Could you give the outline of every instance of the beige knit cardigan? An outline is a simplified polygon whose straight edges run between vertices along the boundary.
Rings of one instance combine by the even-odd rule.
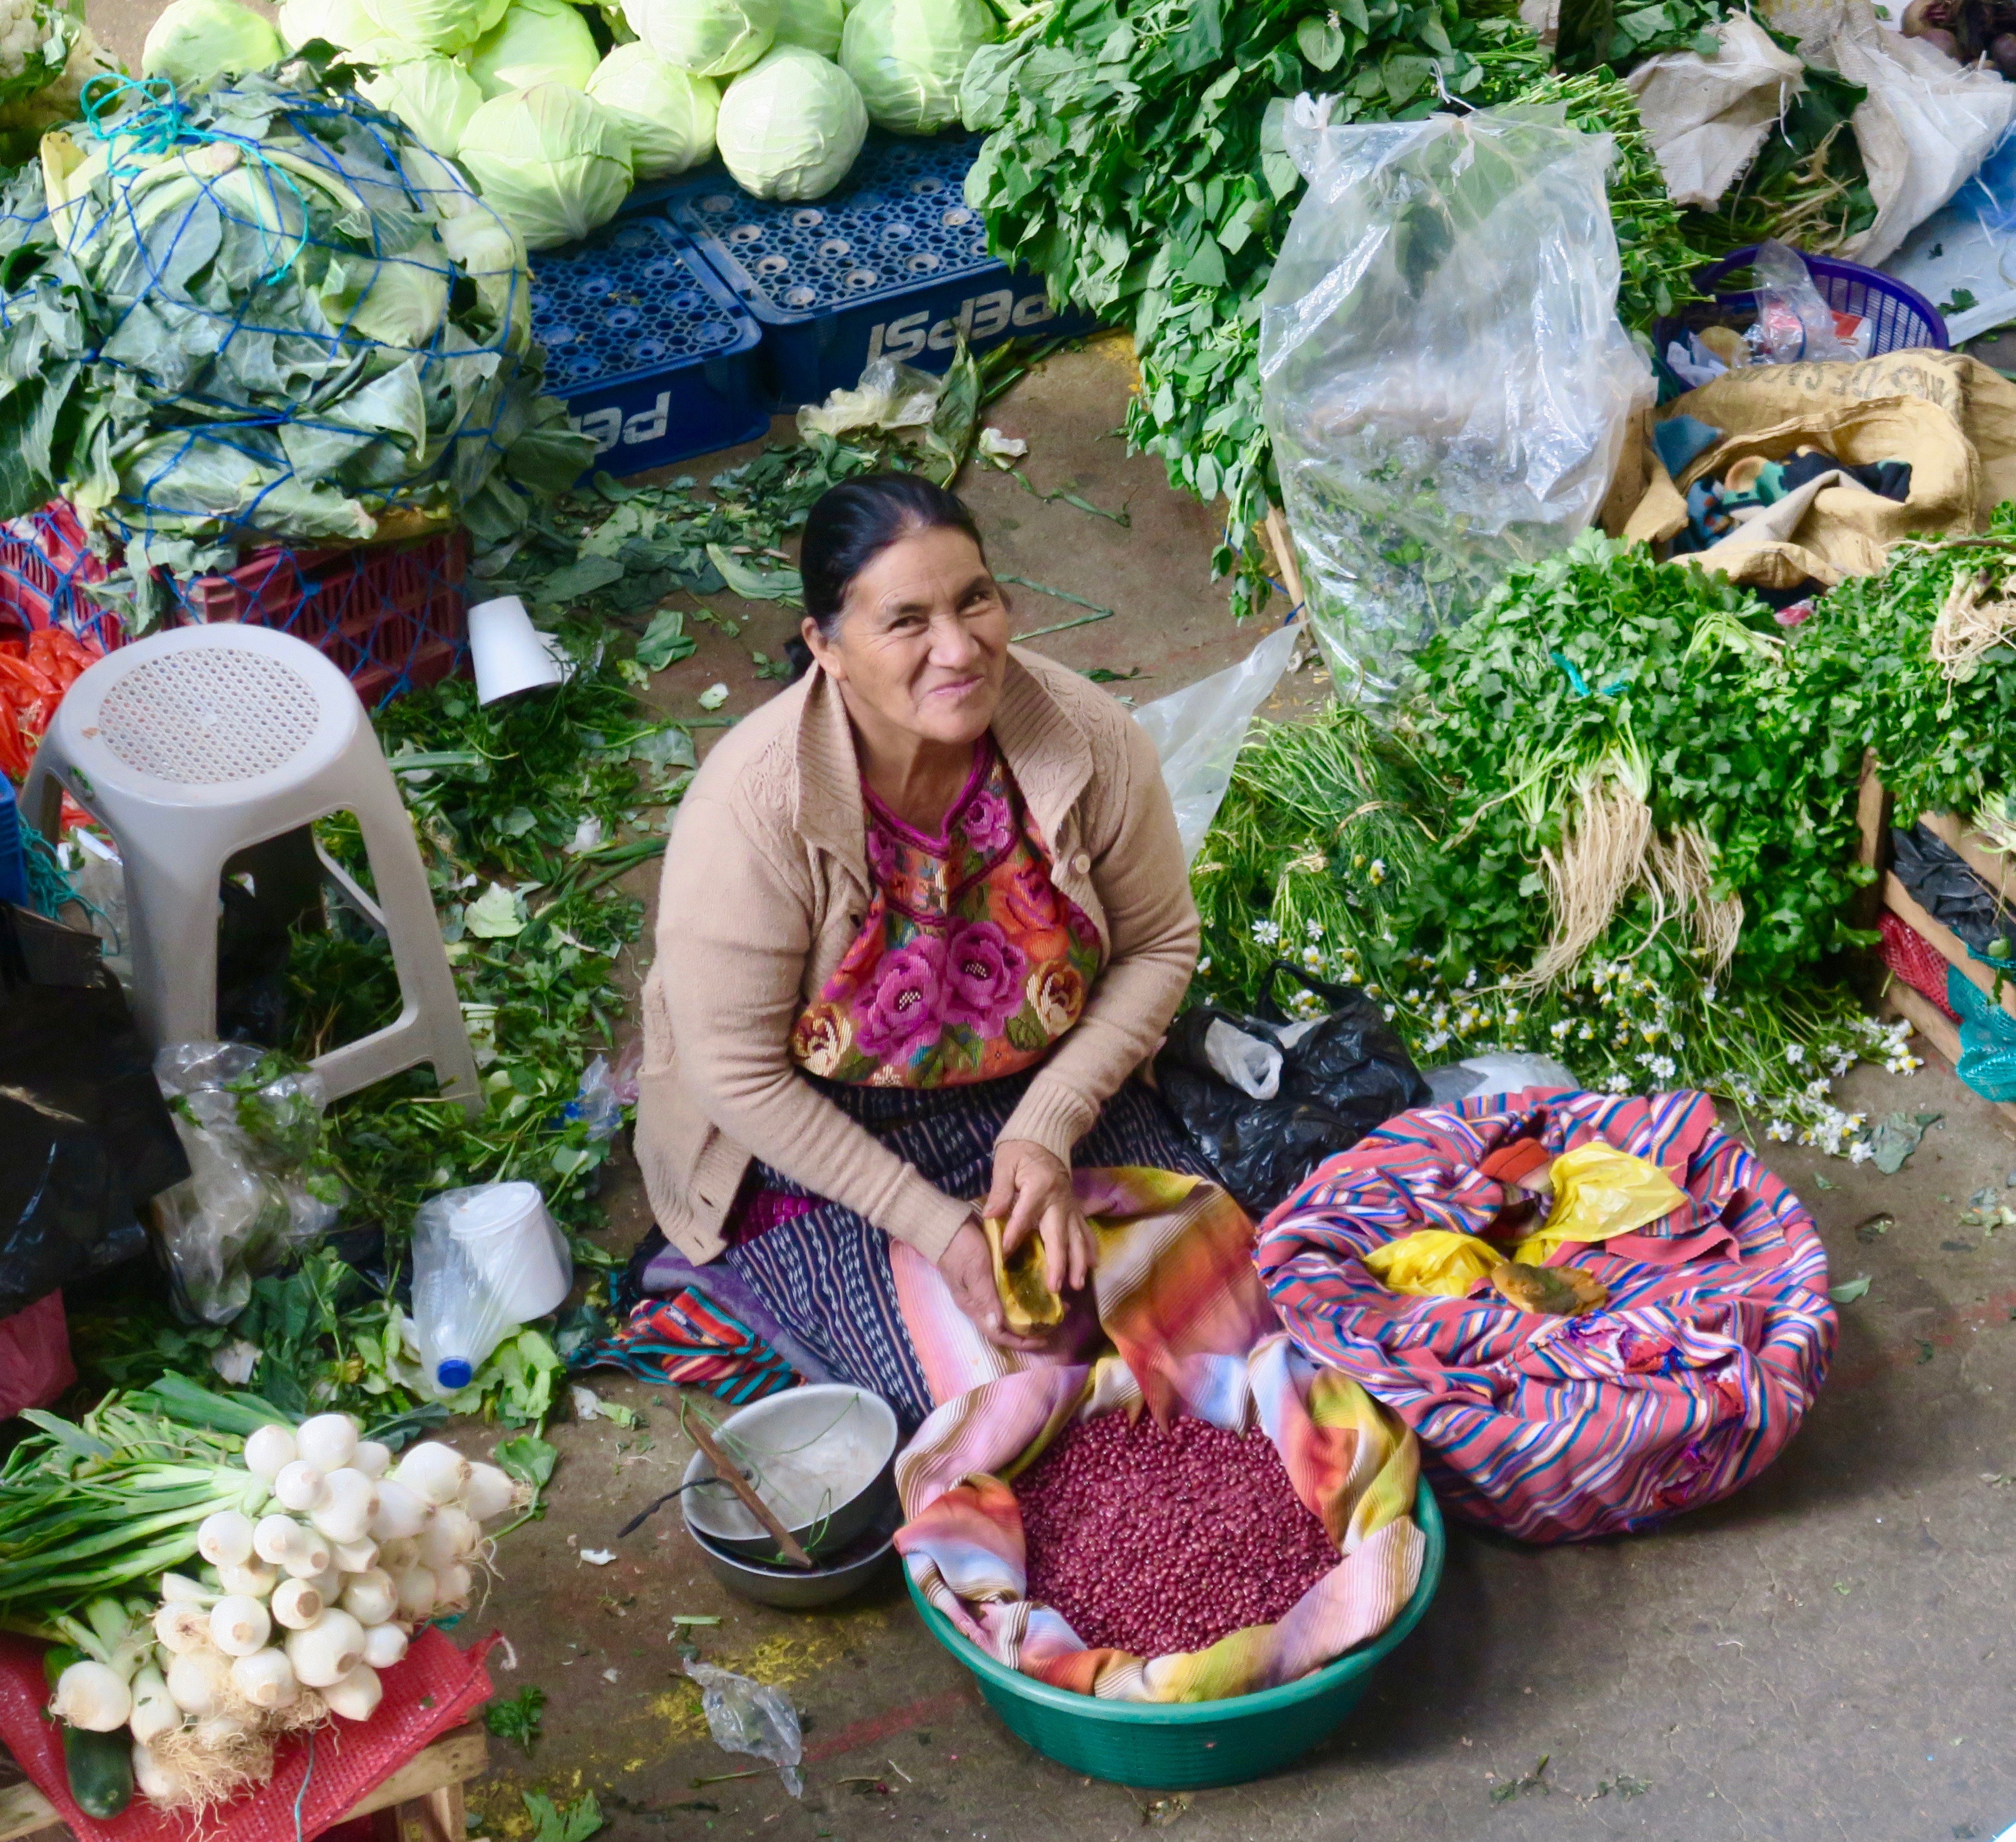
[[[970,1213],[972,1199],[947,1196],[816,1090],[788,1057],[796,1016],[819,995],[858,933],[873,892],[865,853],[865,809],[851,726],[834,683],[817,669],[729,730],[709,755],[683,798],[664,857],[653,964],[643,988],[645,1046],[635,1144],[650,1199],[667,1239],[697,1263],[722,1251],[724,1221],[752,1155],[936,1259]],[[1082,1017],[1048,1056],[999,1137],[1036,1141],[1066,1162],[1107,1100],[1155,1049],[1193,972],[1200,932],[1173,813],[1149,738],[1111,695],[1055,661],[1011,647],[992,733],[1050,853],[1053,882],[1096,927],[1103,962]]]

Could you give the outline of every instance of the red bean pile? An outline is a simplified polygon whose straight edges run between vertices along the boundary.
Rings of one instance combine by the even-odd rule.
[[[1026,1536],[1029,1596],[1058,1609],[1087,1646],[1119,1649],[1146,1657],[1203,1649],[1237,1629],[1280,1618],[1340,1558],[1319,1520],[1297,1498],[1275,1447],[1258,1427],[1243,1436],[1182,1415],[1164,1433],[1144,1411],[1131,1426],[1124,1411],[1111,1411],[1069,1427],[1014,1486]]]

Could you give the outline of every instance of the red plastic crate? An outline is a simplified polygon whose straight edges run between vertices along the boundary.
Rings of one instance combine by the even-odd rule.
[[[292,633],[315,647],[345,672],[365,705],[376,707],[408,690],[437,682],[459,669],[466,657],[466,537],[456,529],[416,538],[348,546],[301,549],[275,545],[253,552],[231,572],[171,582],[183,622],[243,620]],[[106,567],[92,551],[73,507],[58,500],[0,528],[0,617],[31,629],[60,625],[100,653],[126,643],[123,624],[90,597],[85,586],[104,579]]]

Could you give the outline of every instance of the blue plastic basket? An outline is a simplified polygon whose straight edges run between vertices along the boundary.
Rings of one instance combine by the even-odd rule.
[[[1949,343],[1942,317],[1925,297],[1904,283],[1874,269],[1834,258],[1807,254],[1803,258],[1819,292],[1834,312],[1864,317],[1871,322],[1870,357],[1908,348],[1949,349]],[[1717,282],[1749,266],[1759,246],[1749,246],[1734,251],[1697,273],[1694,282],[1698,291],[1733,311],[1755,309],[1755,291],[1715,294]]]
[[[949,366],[961,331],[977,352],[1017,336],[1071,335],[1096,329],[1096,316],[1078,312],[1060,315],[1050,307],[1041,276],[1014,271],[988,253],[981,214],[965,203],[963,186],[981,141],[977,135],[912,139],[873,133],[843,186],[815,203],[761,202],[728,182],[682,189],[670,202],[671,213],[763,327],[762,374],[772,401],[781,409],[823,401],[834,388],[854,387],[867,362],[885,355],[933,372]]]
[[[16,801],[12,786],[3,773],[0,775],[0,902],[24,907],[29,905],[27,861]]]
[[[534,334],[547,351],[546,388],[567,402],[572,425],[596,437],[598,467],[620,477],[751,441],[768,430],[769,412],[760,399],[754,357],[761,333],[751,316],[685,239],[661,218],[622,218],[579,244],[534,256],[531,298]]]
[[[1910,348],[1949,349],[1949,341],[1942,315],[1921,294],[1886,274],[1840,258],[1807,254],[1803,257],[1818,291],[1834,312],[1859,315],[1870,321],[1870,357]],[[1758,297],[1754,290],[1717,293],[1716,283],[1748,267],[1757,254],[1759,246],[1746,246],[1697,272],[1693,279],[1696,290],[1730,314],[1755,313]],[[1688,388],[1665,369],[1665,354],[1669,342],[1684,337],[1683,320],[1676,315],[1661,319],[1654,326],[1653,337],[1661,382],[1677,394]]]

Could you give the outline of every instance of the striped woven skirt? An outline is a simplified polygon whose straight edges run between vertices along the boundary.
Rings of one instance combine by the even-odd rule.
[[[719,1259],[754,1292],[778,1321],[839,1380],[871,1390],[891,1403],[907,1430],[920,1422],[934,1404],[898,1303],[887,1235],[848,1209],[821,1197],[759,1162],[754,1166],[732,1225],[737,1238]],[[946,1195],[980,1199],[991,1184],[995,1140],[1033,1080],[1032,1071],[999,1080],[926,1090],[875,1087],[808,1080]],[[1138,1165],[1214,1177],[1154,1090],[1131,1081],[1109,1102],[1074,1155],[1080,1167]]]

